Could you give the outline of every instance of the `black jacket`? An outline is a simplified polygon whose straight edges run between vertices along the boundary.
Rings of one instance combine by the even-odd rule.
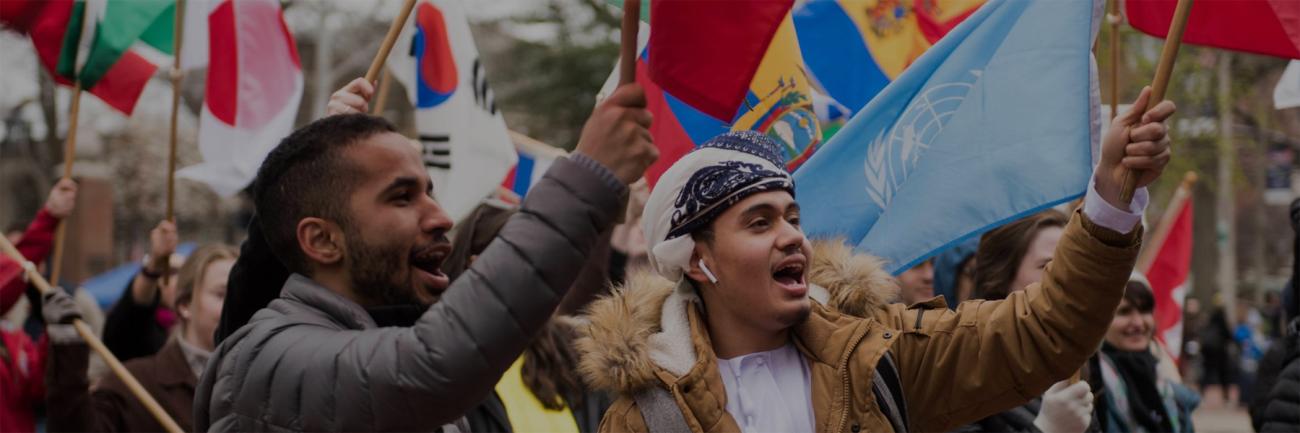
[[[1300,432],[1300,319],[1293,319],[1290,325],[1290,336],[1283,340],[1286,347],[1281,370],[1272,386],[1258,412],[1252,411],[1258,431],[1267,433],[1274,432]]]

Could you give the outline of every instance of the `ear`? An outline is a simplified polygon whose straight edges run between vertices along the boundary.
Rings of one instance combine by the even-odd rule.
[[[191,320],[190,303],[176,305],[176,311],[179,316],[183,319],[187,321]]]
[[[327,266],[336,264],[342,261],[346,253],[342,230],[337,224],[320,218],[308,217],[299,221],[296,233],[299,246],[304,255],[314,264]]]
[[[696,243],[696,244],[689,263],[689,269],[686,273],[686,277],[698,284],[712,284],[709,280],[707,276],[699,266],[700,261],[704,260],[707,266],[711,259],[711,255],[703,245]],[[710,266],[710,271],[717,268],[713,266]]]

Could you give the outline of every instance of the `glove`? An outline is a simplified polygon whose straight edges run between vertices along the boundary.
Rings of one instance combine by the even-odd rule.
[[[1056,383],[1043,394],[1041,410],[1032,424],[1045,433],[1083,433],[1090,424],[1093,407],[1093,397],[1088,383],[1081,381],[1071,385],[1066,380]]]
[[[81,315],[75,302],[72,297],[62,289],[57,287],[42,295],[42,315],[47,325],[47,334],[53,344],[78,344],[83,343],[72,324],[76,320],[81,319]]]

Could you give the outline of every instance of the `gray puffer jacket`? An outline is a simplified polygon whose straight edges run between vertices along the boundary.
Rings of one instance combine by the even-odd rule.
[[[627,189],[591,159],[560,158],[533,189],[522,207],[468,271],[456,280],[438,303],[429,308],[412,327],[380,327],[359,305],[297,274],[286,282],[280,296],[220,344],[207,366],[195,393],[195,428],[201,431],[432,431],[457,419],[482,400],[551,315],[578,273],[597,238],[622,211]]]

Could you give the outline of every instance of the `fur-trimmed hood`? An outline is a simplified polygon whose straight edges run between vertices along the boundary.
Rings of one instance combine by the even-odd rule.
[[[625,284],[614,289],[613,294],[590,304],[585,317],[586,326],[579,326],[579,337],[576,344],[581,356],[580,369],[589,386],[601,390],[625,394],[635,392],[657,382],[656,367],[678,376],[686,374],[696,362],[697,357],[692,343],[686,309],[699,299],[687,282],[676,284],[647,270],[631,275]],[[813,244],[812,258],[807,277],[810,284],[810,297],[844,314],[868,318],[897,297],[898,289],[894,279],[883,268],[881,260],[871,256],[856,254],[841,241],[818,241]]]

